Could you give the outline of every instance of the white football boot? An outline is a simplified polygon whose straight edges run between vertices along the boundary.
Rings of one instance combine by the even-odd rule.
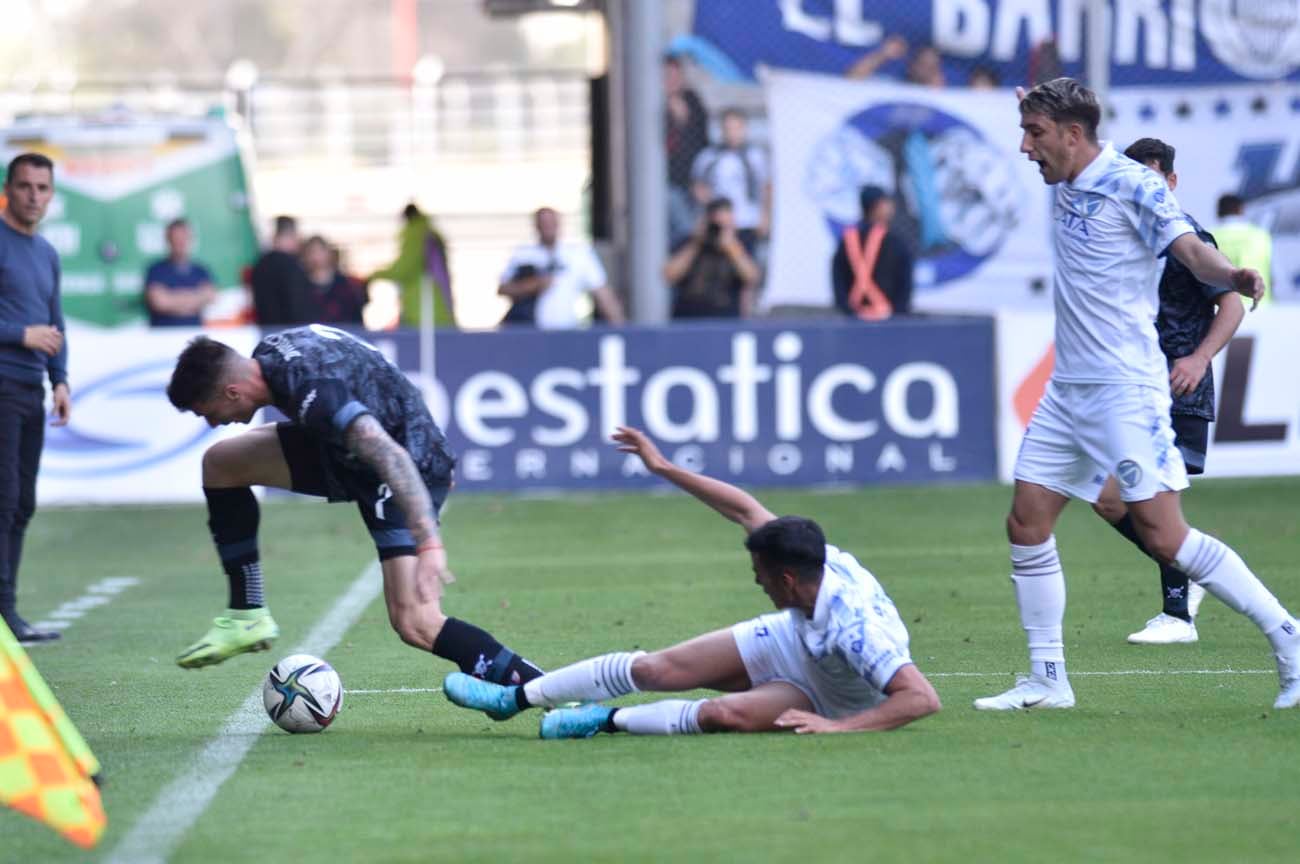
[[[1162,612],[1148,621],[1143,629],[1128,636],[1127,641],[1132,644],[1175,644],[1194,643],[1198,641],[1198,635],[1194,624]]]
[[[1206,589],[1196,582],[1189,580],[1188,591],[1187,595],[1189,615],[1194,622],[1198,614],[1201,605],[1207,593]]]
[[[1028,676],[1017,676],[1015,687],[998,695],[977,699],[973,703],[974,709],[1004,711],[1047,708],[1072,708],[1075,704],[1075,699],[1072,689],[1068,683],[1063,684],[1032,673]]]

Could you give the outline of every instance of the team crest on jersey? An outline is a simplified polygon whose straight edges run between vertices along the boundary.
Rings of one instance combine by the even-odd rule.
[[[1105,202],[1105,196],[1086,191],[1077,190],[1065,193],[1066,205],[1073,215],[1081,219],[1093,218],[1099,214]]]
[[[1133,488],[1142,480],[1142,469],[1135,461],[1126,459],[1120,462],[1117,467],[1116,475],[1121,484],[1126,488]]]

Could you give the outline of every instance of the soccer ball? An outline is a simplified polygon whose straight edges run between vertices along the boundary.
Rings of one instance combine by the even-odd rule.
[[[343,703],[343,689],[339,675],[327,662],[308,654],[294,654],[276,664],[268,674],[263,687],[264,705],[270,718],[283,729],[292,733],[312,733],[322,731],[333,721]]]

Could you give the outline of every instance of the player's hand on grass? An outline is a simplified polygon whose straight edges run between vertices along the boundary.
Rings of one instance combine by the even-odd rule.
[[[52,396],[52,415],[54,419],[50,422],[54,426],[66,426],[70,419],[71,404],[68,386],[64,382],[54,386]]]
[[[641,430],[630,427],[618,427],[615,433],[610,437],[619,444],[618,451],[637,454],[650,472],[657,474],[670,467],[670,463],[662,454],[656,446]]]
[[[1238,268],[1231,273],[1231,286],[1234,291],[1253,300],[1250,308],[1251,312],[1257,307],[1265,292],[1265,287],[1262,277],[1257,271],[1247,268]]]
[[[1209,360],[1197,354],[1193,354],[1177,359],[1170,372],[1170,378],[1171,392],[1176,396],[1184,396],[1194,391],[1199,385],[1209,366]]]
[[[791,730],[798,734],[828,733],[845,731],[834,721],[813,713],[792,708],[785,711],[777,718],[774,724],[777,728]]]
[[[63,344],[63,334],[55,327],[47,325],[33,325],[23,328],[22,345],[28,349],[41,352],[51,356],[57,355]]]

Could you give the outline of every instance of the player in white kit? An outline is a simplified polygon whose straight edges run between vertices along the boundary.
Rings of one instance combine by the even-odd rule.
[[[751,496],[736,487],[672,465],[640,430],[621,428],[614,437],[623,451],[638,454],[648,469],[696,497],[745,529],[756,582],[779,610],[660,651],[605,654],[564,667],[524,686],[503,686],[455,672],[444,681],[444,692],[453,703],[504,720],[529,707],[552,707],[576,700],[590,704],[550,711],[541,720],[542,738],[586,738],[601,732],[660,734],[793,730],[801,733],[882,730],[897,728],[939,710],[938,695],[910,658],[908,633],[894,605],[879,583],[852,555],[827,544],[820,528],[811,520],[795,516],[776,517]],[[640,691],[678,692],[699,688],[726,692],[713,699],[677,699],[612,708],[597,702]]]
[[[1062,631],[1066,588],[1053,534],[1054,524],[1071,497],[1096,502],[1107,476],[1114,474],[1142,541],[1156,558],[1173,564],[1231,608],[1248,616],[1268,638],[1276,659],[1281,689],[1273,707],[1290,708],[1300,703],[1300,638],[1296,621],[1229,546],[1186,525],[1178,493],[1189,484],[1170,422],[1171,399],[1167,367],[1154,326],[1161,255],[1172,254],[1202,282],[1228,288],[1258,301],[1264,289],[1258,272],[1233,267],[1218,250],[1200,240],[1162,178],[1095,137],[1101,113],[1094,93],[1071,78],[1057,78],[1021,95],[1022,152],[1039,165],[1044,182],[1054,186],[1053,222],[1056,364],[1049,386],[1026,431],[1015,469],[1015,487],[1008,525],[1015,593],[1029,648],[1031,673],[1003,694],[975,700],[976,709],[1070,708],[1076,701],[1065,670]]]

